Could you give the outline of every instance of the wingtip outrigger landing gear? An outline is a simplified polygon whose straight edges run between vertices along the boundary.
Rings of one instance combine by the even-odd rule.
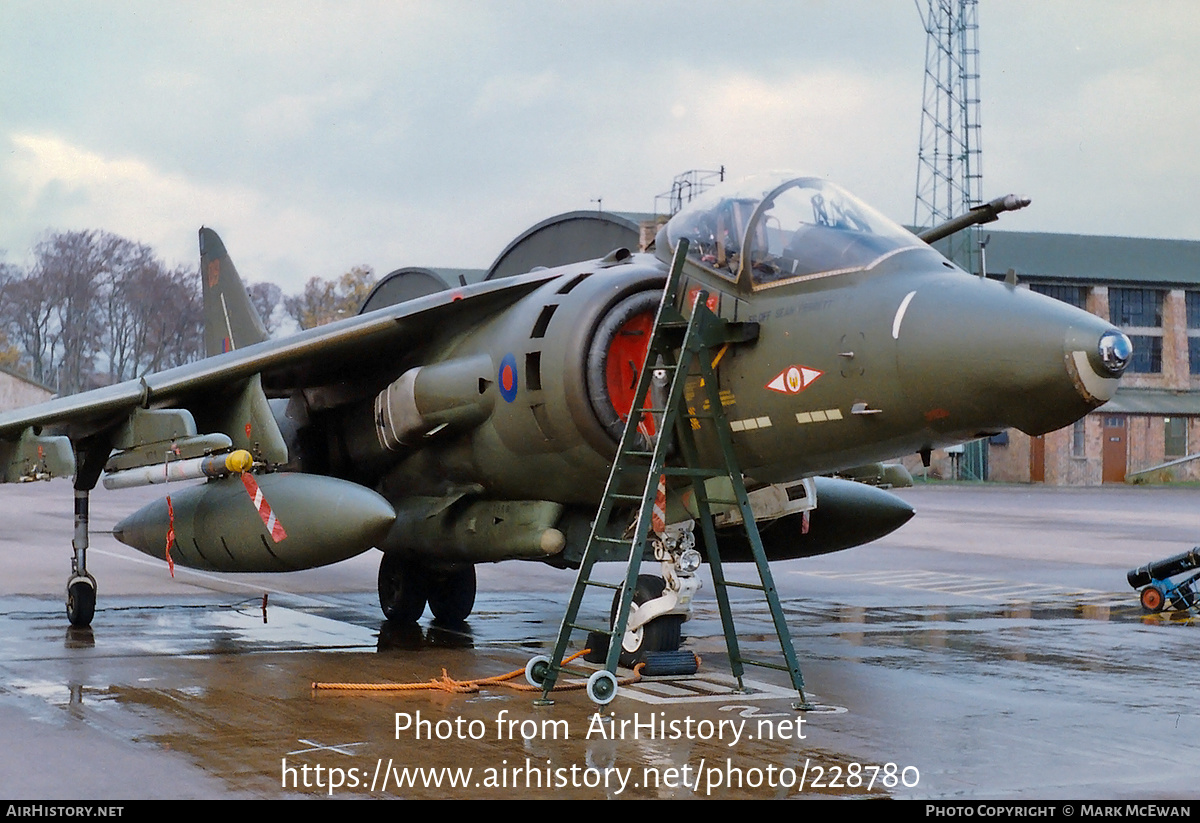
[[[75,494],[75,514],[73,546],[72,571],[67,583],[66,607],[68,619],[72,627],[79,628],[89,627],[94,616],[96,601],[96,580],[86,570],[86,552],[88,547],[89,491],[76,489]]]
[[[73,628],[89,628],[95,614],[97,585],[95,579],[87,570],[86,555],[89,544],[89,504],[90,492],[95,486],[111,448],[107,442],[92,441],[76,446],[76,474],[74,486],[74,524],[72,570],[67,582],[66,603],[67,618]]]

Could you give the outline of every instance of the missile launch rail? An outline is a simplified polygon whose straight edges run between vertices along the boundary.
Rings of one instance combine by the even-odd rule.
[[[543,690],[539,705],[553,704],[549,696],[562,672],[588,678],[587,693],[592,701],[603,706],[615,697],[618,685],[616,671],[638,581],[639,567],[650,543],[655,504],[663,505],[659,482],[677,478],[692,484],[705,553],[712,576],[732,671],[741,689],[746,664],[787,672],[800,698],[792,706],[801,710],[813,708],[805,699],[803,678],[733,448],[731,428],[722,408],[714,366],[726,347],[755,340],[757,325],[730,322],[716,316],[707,306],[707,293],[701,290],[688,317],[681,308],[680,278],[687,252],[687,240],[679,240],[664,292],[651,332],[648,348],[618,450],[551,656],[533,657],[525,669],[529,681]],[[780,645],[783,663],[746,658],[741,651],[728,594],[729,586],[759,591],[767,602]],[[759,575],[759,584],[728,581],[724,575],[711,512],[712,504],[738,508]],[[609,640],[604,669],[593,672],[563,665],[572,634],[578,631]],[[602,628],[577,622],[586,590],[593,586],[616,591],[611,625]],[[623,585],[593,579],[593,566],[602,555],[627,557],[627,569]],[[693,430],[708,424],[719,442],[720,466],[703,465]],[[613,537],[610,527],[634,501],[639,507],[632,536]],[[665,404],[657,408],[650,390],[654,371],[670,376]],[[712,478],[728,479],[734,499],[709,498],[704,481]],[[685,384],[697,375],[700,391],[693,407],[685,398]],[[653,419],[656,436],[647,438],[648,420]],[[641,494],[628,493],[636,482],[643,490]]]

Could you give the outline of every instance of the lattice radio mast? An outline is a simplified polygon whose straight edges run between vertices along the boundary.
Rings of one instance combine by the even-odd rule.
[[[923,0],[914,0],[927,34],[925,69],[914,219],[915,227],[929,228],[968,211],[981,203],[982,175],[979,113],[980,105],[977,0]],[[968,271],[975,271],[976,230],[961,231],[947,239],[948,256]]]

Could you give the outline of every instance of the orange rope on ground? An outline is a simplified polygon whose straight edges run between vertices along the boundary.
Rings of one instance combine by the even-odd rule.
[[[387,684],[322,683],[312,682],[312,690],[410,691],[427,690],[436,690],[459,694],[476,693],[486,686],[501,686],[520,691],[542,691],[542,688],[523,683],[508,682],[524,675],[525,669],[519,669],[512,672],[494,677],[461,681],[455,680],[449,677],[447,671],[443,669],[441,678],[436,678],[424,683]],[[639,664],[635,669],[632,677],[617,681],[622,686],[638,682],[641,678],[641,669],[644,664]],[[556,684],[554,691],[578,690],[586,688],[586,683]],[[565,659],[563,663],[569,663],[591,651],[587,648]]]

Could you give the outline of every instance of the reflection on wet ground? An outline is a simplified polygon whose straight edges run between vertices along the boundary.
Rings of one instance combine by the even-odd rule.
[[[392,693],[313,691],[313,682],[430,682],[443,674],[462,681],[515,671],[551,644],[565,608],[571,575],[515,563],[482,568],[478,608],[465,626],[383,624],[373,592],[376,563],[369,556],[301,575],[168,578],[165,569],[99,535],[92,555],[102,594],[93,631],[66,630],[59,590],[66,569],[70,502],[49,489],[18,487],[15,506],[55,512],[0,549],[0,772],[8,795],[45,798],[381,796],[386,797],[805,797],[815,795],[966,798],[1196,798],[1200,750],[1200,713],[1192,699],[1200,682],[1196,620],[1178,615],[1143,616],[1124,570],[1190,547],[1200,527],[1193,491],[907,489],[920,516],[882,542],[848,552],[773,566],[815,711],[798,716],[782,674],[749,671],[744,692],[734,693],[710,586],[704,588],[687,643],[704,661],[697,677],[629,684],[599,716],[580,691],[563,693],[552,707],[534,708],[532,694],[499,687],[463,694],[435,691]],[[766,609],[754,601],[735,602],[740,641],[749,657],[768,657],[775,639]],[[114,520],[98,494],[93,514]]]
[[[58,603],[8,597],[0,622],[0,656],[6,676],[6,700],[52,707],[71,719],[151,751],[179,753],[234,792],[266,797],[317,793],[353,796],[794,797],[825,793],[880,796],[1068,796],[1095,793],[1131,796],[1192,794],[1200,724],[1185,695],[1200,681],[1200,662],[1186,651],[1196,642],[1192,619],[1145,615],[1119,595],[1012,603],[853,605],[851,584],[834,605],[793,596],[783,601],[815,700],[824,708],[799,720],[781,676],[750,672],[748,693],[733,695],[715,608],[705,604],[686,628],[705,665],[697,678],[630,685],[605,712],[617,725],[608,733],[581,692],[565,693],[551,708],[534,708],[531,694],[493,687],[476,694],[313,692],[312,682],[426,682],[447,671],[456,679],[487,677],[522,667],[528,656],[545,651],[565,604],[565,594],[546,593],[535,603],[517,596],[484,595],[469,625],[390,627],[373,616],[377,607],[369,595],[272,596],[264,617],[260,599],[181,599],[153,607],[110,599],[93,632],[62,629]],[[766,609],[742,602],[737,609],[741,641],[750,653],[768,653],[774,642]],[[422,781],[465,780],[467,787],[425,786]],[[117,796],[138,796],[136,775],[126,791]],[[41,722],[58,721],[37,710]]]

